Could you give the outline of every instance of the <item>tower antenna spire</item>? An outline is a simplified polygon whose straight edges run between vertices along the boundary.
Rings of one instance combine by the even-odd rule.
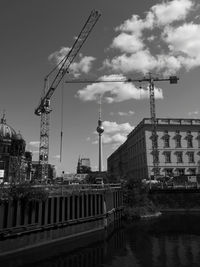
[[[101,95],[100,93],[99,102],[99,114],[98,125],[96,130],[99,136],[99,173],[103,172],[102,171],[102,141],[101,137],[104,131],[103,124],[102,126],[101,113]]]
[[[99,98],[99,120],[101,120],[101,97],[102,97],[100,93]]]

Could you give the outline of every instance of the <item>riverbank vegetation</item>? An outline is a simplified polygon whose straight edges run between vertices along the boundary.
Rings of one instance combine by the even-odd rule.
[[[158,210],[151,199],[149,197],[149,191],[148,187],[144,185],[140,179],[133,179],[129,178],[123,185],[124,201],[125,208],[124,209],[124,217],[126,221],[130,221],[132,220],[150,216],[150,218],[153,214],[157,214]]]
[[[17,185],[13,183],[7,187],[3,186],[0,187],[0,204],[3,203],[10,201],[14,203],[16,201],[21,201],[24,205],[25,206],[29,203],[44,201],[48,198],[49,193],[45,190],[45,188],[38,187],[34,187],[29,183],[25,183],[19,184]]]

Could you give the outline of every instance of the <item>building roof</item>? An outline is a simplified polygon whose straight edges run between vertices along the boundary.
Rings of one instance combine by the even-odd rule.
[[[157,121],[157,125],[162,126],[176,125],[181,126],[186,126],[190,125],[196,126],[200,126],[200,119],[196,119],[182,118],[157,118],[156,121]],[[145,125],[151,125],[151,119],[149,118],[144,118],[127,136],[128,137],[132,136],[135,133]]]

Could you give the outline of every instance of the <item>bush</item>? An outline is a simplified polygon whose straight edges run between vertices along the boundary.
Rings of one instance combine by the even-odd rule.
[[[30,202],[36,202],[45,201],[48,197],[49,194],[48,193],[44,188],[39,188],[41,187],[35,188],[33,187],[29,184],[25,183],[18,185],[12,184],[8,187],[4,188],[5,187],[1,187],[0,192],[0,199],[1,203],[4,202],[11,201],[15,201],[19,200],[26,205],[27,204]]]
[[[124,213],[125,219],[130,220],[137,218],[139,218],[143,215],[151,214],[156,212],[156,208],[152,201],[149,199],[148,195],[149,189],[144,185],[142,183],[140,179],[130,179],[124,184],[123,188],[124,196],[124,202],[125,206]]]

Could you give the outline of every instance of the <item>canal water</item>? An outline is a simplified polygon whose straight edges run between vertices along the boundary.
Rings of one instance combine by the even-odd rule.
[[[43,257],[40,257],[40,250],[38,250],[38,257],[31,258],[31,253],[29,263],[23,261],[23,254],[13,259],[7,260],[5,262],[0,260],[0,266],[3,267],[33,266],[38,267],[109,267],[179,267],[187,267],[200,266],[200,214],[191,214],[169,214],[163,215],[157,218],[139,221],[127,225],[122,228],[117,230],[103,240],[95,242],[91,244],[75,250],[69,253],[63,249],[69,245],[67,243],[57,244],[57,255],[51,254],[51,249],[47,249],[44,258],[45,251],[42,249]]]

